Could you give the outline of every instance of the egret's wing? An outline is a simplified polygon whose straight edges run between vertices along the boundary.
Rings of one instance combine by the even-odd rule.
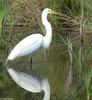
[[[41,90],[41,79],[40,81],[37,77],[30,74],[28,74],[15,70],[11,68],[9,68],[8,71],[11,76],[16,83],[23,88],[29,91],[34,92],[40,92]]]
[[[23,46],[23,49],[21,51],[21,56],[24,55],[25,56],[29,56],[29,58],[31,54],[31,56],[36,54],[40,49],[42,44],[42,35],[38,34],[35,35],[31,36],[31,40],[30,37],[28,41],[27,42],[27,46],[26,43],[24,48]]]
[[[8,55],[8,59],[12,60],[18,58],[22,56],[29,56],[29,57],[35,54],[38,52],[41,47],[42,39],[42,35],[38,34],[34,34],[32,35],[31,35],[25,38],[17,44],[11,52],[9,56]],[[32,55],[31,55],[31,54],[32,54]]]
[[[21,79],[29,84],[30,83],[32,85],[34,85],[33,89],[34,87],[34,91],[39,91],[40,90],[41,92],[41,80],[38,79],[38,77],[28,74],[20,72],[19,73],[19,74],[21,78]],[[28,86],[28,88],[29,88],[29,87]]]

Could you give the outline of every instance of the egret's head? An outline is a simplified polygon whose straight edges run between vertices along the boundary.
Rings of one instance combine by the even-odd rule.
[[[46,8],[45,8],[42,13],[42,22],[45,27],[49,25],[50,25],[48,21],[47,20],[47,16],[49,13],[61,15],[61,14],[51,10],[52,9]]]
[[[49,14],[49,13],[61,15],[61,14],[54,11],[48,8],[44,9],[43,12],[45,14]]]

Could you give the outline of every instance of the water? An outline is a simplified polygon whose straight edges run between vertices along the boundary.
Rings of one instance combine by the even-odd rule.
[[[41,49],[39,53],[33,57],[32,58],[33,62],[32,64],[32,68],[41,78],[43,77],[47,77],[49,81],[51,89],[51,99],[49,100],[82,100],[86,99],[85,93],[87,92],[85,91],[82,92],[82,88],[86,89],[83,83],[80,85],[78,81],[78,68],[76,63],[74,61],[72,73],[73,76],[71,86],[70,84],[68,88],[66,88],[66,83],[68,83],[67,79],[68,77],[70,66],[70,60],[69,53],[66,46],[64,44],[58,35],[55,31],[53,31],[53,35],[52,42],[48,50],[46,51],[42,49]],[[39,27],[36,27],[34,31],[34,27],[30,28],[31,27],[14,27],[13,30],[12,37],[12,41],[9,40],[8,36],[9,38],[10,27],[5,27],[5,31],[4,35],[6,39],[6,41],[10,41],[6,45],[8,49],[6,51],[6,48],[1,51],[2,53],[0,59],[1,59],[0,64],[1,69],[0,73],[2,73],[0,76],[0,100],[38,100],[42,100],[44,94],[43,90],[41,93],[32,93],[27,91],[23,89],[14,82],[7,72],[5,72],[3,73],[5,66],[4,64],[7,57],[9,53],[18,42],[25,37],[31,34],[32,33],[42,33]],[[27,70],[28,66],[27,61],[28,63],[28,58],[23,57],[23,58],[16,60],[13,62],[13,66],[22,70]],[[73,42],[75,54],[78,56],[78,52],[79,46],[78,48],[79,43],[77,44],[78,39],[76,39],[76,43]],[[63,35],[64,39],[66,40],[67,35]],[[78,35],[73,35],[73,38],[77,36]],[[83,86],[83,87],[81,86],[82,84]]]

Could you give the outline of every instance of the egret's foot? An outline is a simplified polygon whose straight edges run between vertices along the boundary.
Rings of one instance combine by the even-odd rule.
[[[31,74],[32,74],[32,58],[29,58],[28,64],[28,68]]]
[[[32,70],[29,70],[30,74],[32,74]]]
[[[31,74],[32,72],[32,63],[31,65],[29,61],[28,63],[28,68],[30,72]]]

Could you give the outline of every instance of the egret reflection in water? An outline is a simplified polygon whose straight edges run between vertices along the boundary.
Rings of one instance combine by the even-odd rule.
[[[17,84],[21,87],[28,91],[36,93],[41,92],[43,90],[45,94],[43,100],[50,100],[50,86],[47,78],[41,78],[36,74],[38,73],[35,73],[32,69],[32,73],[29,72],[31,71],[23,72],[19,70],[17,70],[13,68],[7,68],[8,71],[10,75]]]

